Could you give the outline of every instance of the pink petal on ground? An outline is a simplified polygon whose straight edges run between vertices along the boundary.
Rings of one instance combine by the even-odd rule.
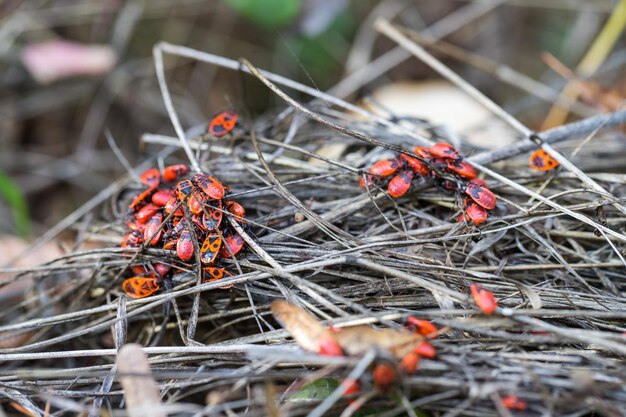
[[[60,79],[76,76],[87,75],[96,75],[108,72],[116,62],[116,55],[112,48],[104,45],[91,45],[59,40],[52,40],[41,43],[28,45],[22,51],[22,62],[36,81],[42,84],[50,83]]]

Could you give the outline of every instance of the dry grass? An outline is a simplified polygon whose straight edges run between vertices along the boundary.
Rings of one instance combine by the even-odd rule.
[[[319,415],[328,408],[328,416],[353,413],[346,400],[333,395],[305,400],[292,398],[308,380],[362,375],[364,410],[386,416],[415,414],[415,409],[446,416],[533,415],[626,415],[626,378],[623,361],[626,351],[626,302],[624,281],[624,175],[602,171],[584,172],[570,161],[570,148],[584,143],[586,163],[601,165],[593,154],[626,118],[626,111],[592,117],[541,133],[545,145],[564,142],[561,169],[544,175],[525,169],[526,152],[537,147],[532,132],[498,107],[492,110],[520,130],[521,141],[500,149],[463,149],[497,195],[500,202],[486,225],[478,228],[449,221],[456,216],[455,197],[427,185],[396,201],[377,188],[364,191],[357,186],[358,174],[388,150],[404,150],[447,137],[433,137],[434,125],[377,116],[317,90],[257,69],[247,61],[238,62],[169,44],[160,44],[154,52],[159,71],[163,51],[252,74],[289,105],[286,110],[257,118],[243,117],[243,130],[234,140],[211,142],[197,134],[202,126],[185,131],[178,121],[163,74],[159,72],[163,97],[179,138],[146,132],[143,142],[160,150],[144,167],[164,162],[188,162],[221,179],[248,212],[245,232],[254,243],[234,261],[224,261],[235,274],[231,291],[218,289],[224,282],[196,285],[196,269],[179,264],[173,252],[153,249],[120,250],[124,190],[137,186],[131,174],[119,179],[49,232],[40,243],[94,212],[99,205],[108,206],[102,218],[80,225],[79,240],[105,242],[107,247],[72,253],[39,267],[1,270],[16,273],[15,280],[34,280],[26,298],[7,301],[1,314],[1,395],[37,416],[50,406],[55,415],[120,415],[123,396],[115,365],[116,349],[132,341],[144,346],[168,415]],[[416,374],[403,379],[391,395],[375,395],[367,368],[376,358],[375,351],[360,358],[325,358],[296,349],[269,314],[268,306],[275,298],[291,299],[334,326],[364,324],[395,327],[411,314],[450,329],[435,342],[438,358],[424,361]],[[158,261],[169,261],[187,271],[173,277],[174,288],[146,299],[132,301],[120,294],[121,273],[131,261]],[[501,305],[494,316],[485,316],[470,302],[468,283],[479,283],[495,293]],[[510,411],[502,407],[501,396],[515,394],[529,403],[526,413]],[[330,157],[318,155],[319,148],[332,144],[348,145],[344,153]],[[303,104],[290,98],[288,87],[311,95],[313,100]],[[417,44],[405,37],[402,46]],[[395,30],[379,22],[378,29]]]

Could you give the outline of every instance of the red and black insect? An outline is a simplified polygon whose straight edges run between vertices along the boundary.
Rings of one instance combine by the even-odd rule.
[[[219,252],[222,245],[222,238],[217,232],[212,234],[208,235],[201,247],[200,252],[201,262],[204,264],[212,264],[215,260]]]
[[[143,242],[143,238],[141,232],[137,230],[131,230],[124,236],[120,247],[127,248],[132,248],[140,246]]]
[[[178,199],[174,197],[167,201],[165,205],[165,213],[170,215],[173,211],[174,212],[173,216],[183,216],[184,213],[182,207],[182,202],[178,200]]]
[[[224,258],[230,258],[238,254],[245,245],[245,240],[239,234],[230,230],[224,234],[224,241],[220,252],[220,256]]]
[[[162,189],[157,191],[152,195],[151,199],[152,203],[160,207],[164,207],[170,199],[175,198],[175,194],[173,190],[169,189]]]
[[[158,205],[152,204],[147,204],[144,206],[139,210],[136,212],[135,217],[136,221],[141,224],[145,224],[159,209]]]
[[[142,205],[145,204],[146,200],[156,191],[157,187],[152,187],[148,189],[140,193],[140,194],[136,196],[129,206],[130,211],[134,211],[137,209]]]
[[[396,371],[395,367],[388,363],[381,363],[376,365],[373,371],[372,375],[374,383],[376,387],[380,392],[385,393],[394,385],[397,379]]]
[[[148,274],[148,269],[143,265],[131,265],[130,268],[133,274],[140,276],[145,275],[147,272]]]
[[[181,178],[187,174],[189,169],[187,165],[181,164],[171,165],[164,168],[163,175],[162,177],[164,181],[170,182],[175,181]]]
[[[388,193],[391,197],[396,198],[402,197],[404,195],[409,191],[414,174],[413,171],[403,171],[398,174],[392,178],[388,185]]]
[[[456,160],[446,159],[446,171],[453,173],[462,178],[470,180],[476,178],[477,172],[475,168],[468,163],[464,161],[460,161]]]
[[[430,163],[433,158],[433,154],[431,153],[427,147],[422,146],[418,146],[414,148],[414,150],[415,154],[420,157],[426,162]]]
[[[392,159],[387,159],[378,161],[372,165],[369,170],[371,174],[378,176],[385,177],[391,176],[396,172],[402,167],[402,162],[397,158]]]
[[[494,194],[487,188],[480,185],[476,182],[472,180],[473,181],[469,181],[464,191],[470,198],[480,206],[488,210],[495,208],[497,200]]]
[[[176,247],[176,251],[179,258],[184,261],[187,261],[191,259],[194,253],[194,249],[193,244],[191,233],[187,228],[183,228],[177,241]]]
[[[160,174],[159,170],[155,168],[151,168],[143,172],[140,177],[141,182],[146,185],[150,187],[158,187],[158,186],[160,182]]]
[[[496,298],[492,292],[487,290],[481,286],[477,284],[471,284],[470,289],[473,298],[478,307],[486,314],[489,315],[493,313],[497,308],[498,304]]]
[[[435,338],[437,337],[437,332],[438,330],[436,326],[429,321],[421,319],[417,319],[416,317],[408,317],[407,322],[410,326],[414,328],[416,332],[424,336]]]
[[[225,277],[230,277],[234,275],[226,270],[222,268],[212,267],[203,267],[202,270],[202,283],[209,282],[213,282],[221,279]],[[231,285],[225,285],[217,288],[223,289],[227,289],[232,287],[234,285],[230,284]]]
[[[225,190],[223,184],[215,178],[203,173],[199,173],[194,175],[192,179],[195,184],[202,189],[207,196],[212,199],[218,200],[224,198]]]
[[[153,264],[154,269],[161,278],[165,277],[170,271],[171,270],[171,266],[167,264],[159,262],[157,262]]]
[[[514,395],[509,395],[502,398],[502,402],[505,407],[510,410],[522,411],[526,410],[528,405],[527,402]]]
[[[529,166],[534,169],[541,171],[548,171],[553,169],[559,166],[559,162],[541,148],[532,154],[529,160]]]
[[[218,207],[214,208],[206,208],[202,216],[202,220],[203,228],[207,231],[217,230],[219,228],[223,218],[223,213],[221,209],[222,204],[220,199]]]
[[[409,168],[416,174],[422,176],[428,175],[429,171],[428,166],[424,163],[418,159],[404,154],[399,154],[398,158],[404,161],[405,165]]]
[[[373,175],[369,174],[362,174],[359,178],[359,186],[364,189],[366,188],[366,184],[367,184],[367,188],[372,188],[370,187],[374,186]]]
[[[194,187],[192,183],[189,179],[184,179],[180,181],[176,185],[178,199],[181,201],[186,201],[186,200],[194,191]]]
[[[242,219],[244,218],[246,214],[245,208],[240,204],[234,201],[230,201],[226,202],[226,210],[230,213],[238,217],[235,217],[235,220],[241,223],[246,222]]]
[[[469,221],[471,221],[476,225],[484,224],[487,220],[488,216],[487,210],[468,198],[464,198],[464,218]],[[463,214],[460,219],[463,220]]]
[[[152,277],[133,277],[125,280],[122,284],[122,288],[124,292],[128,297],[137,299],[142,298],[149,296],[153,294],[160,289],[160,283],[158,278]]]
[[[227,111],[223,111],[212,118],[207,128],[208,133],[216,137],[220,137],[224,136],[234,129],[236,125],[238,118],[238,114],[233,112]]]
[[[144,241],[148,242],[148,246],[156,246],[159,242],[162,234],[162,230],[161,226],[163,218],[163,215],[160,213],[156,213],[149,219],[144,230]]]
[[[460,154],[451,144],[442,142],[432,145],[429,149],[429,151],[433,156],[441,158],[457,160],[458,161],[462,160],[462,156]]]
[[[428,342],[424,341],[420,343],[414,348],[414,352],[423,357],[430,359],[434,359],[436,356],[436,350],[432,344]]]
[[[404,373],[409,375],[414,373],[418,368],[421,361],[421,357],[415,352],[410,352],[402,358],[401,363],[400,361],[399,367]]]
[[[192,214],[198,214],[202,212],[204,206],[208,201],[208,197],[206,194],[198,192],[194,192],[188,197],[187,204]]]

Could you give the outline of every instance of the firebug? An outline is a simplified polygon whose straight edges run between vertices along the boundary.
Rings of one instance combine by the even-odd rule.
[[[392,178],[388,185],[388,192],[390,196],[394,198],[398,198],[406,194],[409,190],[414,176],[413,171],[403,171],[398,174]]]
[[[553,169],[559,166],[559,162],[541,148],[532,154],[529,160],[529,166],[534,169],[541,171],[548,171]]]
[[[154,277],[133,277],[125,280],[122,284],[122,288],[124,292],[128,297],[137,299],[142,298],[149,296],[158,291],[160,287],[159,280]]]
[[[223,111],[212,118],[208,126],[207,131],[212,135],[218,137],[224,136],[234,129],[235,126],[238,119],[238,114],[233,112],[227,111]]]
[[[490,291],[477,284],[471,284],[470,289],[473,298],[477,305],[485,314],[490,315],[496,310],[497,306],[497,301],[493,293]]]
[[[171,165],[164,168],[163,175],[162,177],[164,181],[170,182],[175,181],[187,174],[189,169],[187,165],[181,164]]]

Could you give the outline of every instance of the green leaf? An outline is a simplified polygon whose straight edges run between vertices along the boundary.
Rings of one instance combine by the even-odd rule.
[[[4,173],[0,170],[0,194],[7,202],[11,208],[14,219],[17,232],[22,238],[26,238],[30,236],[31,230],[31,222],[26,201],[18,186]]]
[[[329,378],[322,378],[305,385],[293,395],[290,398],[290,400],[322,400],[327,397],[339,386],[339,382],[337,380]]]
[[[297,16],[301,5],[299,0],[226,0],[226,2],[242,16],[250,20],[260,26],[267,28],[273,28],[285,25],[293,22]]]

